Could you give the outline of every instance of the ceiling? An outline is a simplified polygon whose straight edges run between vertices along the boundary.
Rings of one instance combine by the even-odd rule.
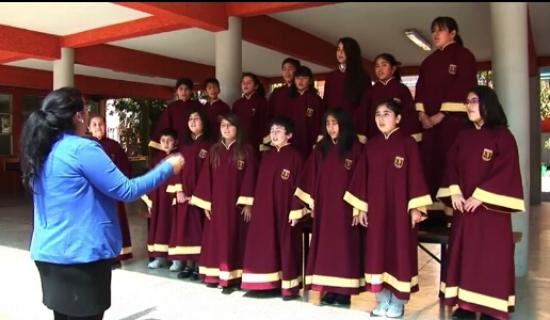
[[[393,3],[371,2],[366,3],[338,3],[269,14],[273,18],[311,34],[334,45],[341,36],[351,36],[359,41],[365,58],[372,59],[381,52],[392,52],[405,66],[418,66],[429,53],[421,50],[404,37],[403,31],[413,27],[430,40],[430,24],[433,18],[439,16],[452,16],[458,21],[465,44],[474,54],[478,61],[491,61],[490,6],[488,2],[446,3]],[[0,3],[0,24],[60,36],[70,35],[92,29],[149,17],[150,14],[112,3]],[[214,33],[200,28],[189,28],[108,42],[108,44],[208,65],[215,65]],[[263,76],[271,77],[280,75],[280,63],[288,54],[243,41],[243,71],[251,71]],[[529,3],[530,18],[537,56],[550,56],[550,43],[548,35],[550,28],[550,3]],[[148,77],[88,66],[76,65],[76,73],[100,77],[166,85],[173,85],[173,79]],[[6,64],[45,70],[52,70],[51,62],[34,59],[24,59]],[[305,60],[304,64],[310,66],[315,73],[329,72],[329,68]]]

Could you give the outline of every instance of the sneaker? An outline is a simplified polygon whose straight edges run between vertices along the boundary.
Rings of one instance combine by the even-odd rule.
[[[192,267],[186,266],[178,275],[177,277],[180,279],[184,279],[188,278],[193,274],[194,270]]]
[[[374,309],[371,311],[370,316],[373,317],[385,317],[386,315],[386,313],[389,307],[389,303],[385,301],[383,302],[378,302]]]
[[[284,301],[288,301],[295,300],[301,297],[299,295],[298,293],[294,293],[296,294],[287,295],[283,296],[282,299]]]
[[[328,292],[326,293],[325,293],[321,300],[321,305],[331,305],[335,303],[336,295],[336,294]]]
[[[481,315],[479,319],[482,320],[494,320],[497,319],[489,315],[482,313],[481,314]]]
[[[172,263],[171,267],[170,265],[169,271],[174,272],[178,272],[182,270],[183,266],[183,265],[182,261],[178,260],[174,260]]]
[[[384,315],[388,318],[399,318],[403,317],[404,311],[404,306],[401,304],[396,304],[390,303],[389,307],[386,312],[386,315]]]
[[[218,284],[216,283],[208,283],[205,285],[209,288],[217,288],[218,286]]]
[[[119,261],[114,261],[112,265],[112,270],[114,270],[122,267],[122,263]]]
[[[335,305],[344,306],[348,306],[351,304],[350,295],[338,294],[334,295],[336,296],[334,302]]]
[[[198,281],[199,279],[199,274],[198,269],[195,269],[192,273],[190,279],[194,281]]]
[[[452,314],[452,320],[472,320],[476,319],[476,313],[471,311],[466,310],[461,308],[457,308]]]
[[[167,262],[166,259],[160,257],[153,260],[153,261],[148,264],[148,268],[152,269],[156,269],[167,266]]]
[[[232,293],[237,290],[237,287],[233,286],[228,286],[230,287],[224,287],[222,290],[222,294],[227,294],[227,295]]]

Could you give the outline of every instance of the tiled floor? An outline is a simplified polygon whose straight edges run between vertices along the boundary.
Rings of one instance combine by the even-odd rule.
[[[199,283],[177,280],[175,274],[166,270],[148,270],[145,246],[146,232],[146,221],[137,214],[137,205],[128,205],[135,257],[113,273],[112,294],[112,306],[105,314],[106,320],[142,320],[211,319],[215,318],[234,319],[369,319],[367,311],[374,306],[374,295],[367,293],[353,298],[351,309],[315,306],[319,298],[313,293],[309,295],[309,301],[293,301],[285,302],[278,298],[263,299],[243,297],[244,292],[236,292],[228,296],[221,294],[219,289],[210,289]],[[5,197],[0,198],[0,320],[25,319],[52,319],[51,312],[42,305],[40,283],[36,269],[27,251],[32,227],[31,222],[32,209],[29,202],[19,197]],[[529,276],[517,279],[517,305],[512,320],[550,319],[550,202],[531,209],[530,258]],[[406,319],[450,319],[450,310],[440,306],[437,296],[439,273],[439,264],[423,252],[419,250],[420,292],[414,295],[406,307]],[[431,245],[430,249],[437,252],[439,247]]]

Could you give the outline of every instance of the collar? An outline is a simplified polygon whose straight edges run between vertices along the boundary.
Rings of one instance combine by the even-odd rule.
[[[386,141],[387,140],[388,140],[392,134],[398,130],[399,128],[400,127],[396,127],[395,129],[390,132],[386,135],[387,134],[383,134]]]
[[[377,81],[379,82],[385,86],[387,86],[388,85],[390,81],[394,79],[393,75],[392,77],[391,77],[387,80],[386,81],[380,80]]]
[[[454,41],[449,42],[443,46],[440,50],[443,51],[449,46],[452,44],[456,43],[456,41],[452,40]]]
[[[277,151],[278,152],[285,147],[290,145],[290,143],[286,143],[286,144],[279,147],[274,146]]]
[[[229,150],[232,145],[236,142],[236,140],[232,141],[229,145],[226,145],[224,141],[223,142],[223,138],[221,142],[223,144],[227,151],[228,150]]]

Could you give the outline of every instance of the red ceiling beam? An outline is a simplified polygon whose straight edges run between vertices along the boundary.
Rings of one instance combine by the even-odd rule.
[[[173,96],[173,88],[165,86],[141,83],[101,78],[79,75],[75,75],[75,86],[79,88],[84,94],[91,95],[97,95],[108,98],[130,97],[169,99]],[[53,72],[40,70],[10,66],[0,65],[0,86],[17,87],[50,91],[53,86]]]
[[[187,76],[191,77],[196,81],[202,81],[215,75],[215,68],[208,65],[180,60],[158,55],[130,49],[108,45],[97,45],[94,46],[75,49],[75,63],[91,66],[105,68],[123,72],[148,76],[155,76],[176,79],[183,76]]]
[[[0,25],[0,50],[7,51],[23,56],[50,60],[59,59],[60,55],[60,38],[54,35],[22,29],[4,25]]]
[[[188,23],[177,17],[147,17],[144,18],[122,23],[107,26],[81,32],[63,37],[61,41],[63,46],[76,48],[104,43],[126,39],[182,29],[191,27]]]
[[[26,56],[21,54],[5,51],[0,50],[0,64],[3,64],[22,59],[26,58]]]
[[[287,11],[307,8],[326,5],[336,3],[334,2],[226,2],[227,16],[237,16],[246,17],[270,14],[283,11]]]
[[[227,30],[228,24],[226,9],[223,3],[186,2],[116,2],[116,4],[144,12],[160,17],[174,17],[182,19],[182,21],[187,23],[191,26],[200,28],[214,32]]]

